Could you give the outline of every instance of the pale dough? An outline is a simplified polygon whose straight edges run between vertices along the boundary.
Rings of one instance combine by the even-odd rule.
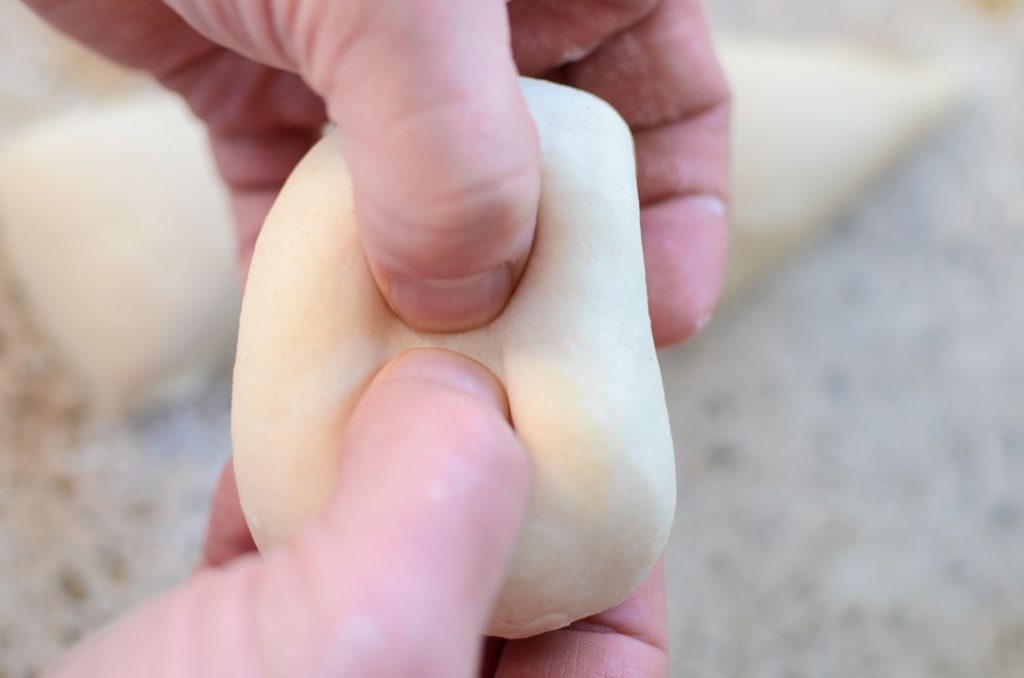
[[[243,302],[233,398],[233,435],[237,480],[243,507],[258,544],[264,549],[286,542],[321,512],[332,490],[338,444],[347,418],[364,385],[388,359],[412,347],[437,346],[467,355],[486,365],[506,387],[515,428],[531,455],[531,493],[524,526],[488,632],[505,637],[522,637],[557,628],[621,602],[650,571],[665,546],[673,518],[676,490],[672,441],[648,315],[631,135],[619,116],[606,104],[589,95],[549,83],[525,80],[522,87],[539,129],[543,159],[543,187],[535,245],[526,273],[504,313],[484,329],[457,335],[429,335],[409,329],[392,314],[371,277],[357,233],[349,180],[336,135],[328,136],[300,163],[277,201],[260,235]]]
[[[723,304],[752,287],[808,241],[831,224],[864,193],[865,189],[945,119],[954,108],[961,92],[955,72],[942,64],[910,62],[878,51],[835,42],[784,42],[746,38],[720,38],[718,43],[721,60],[734,92],[732,135],[733,198],[728,273]]]
[[[6,254],[33,318],[53,341],[87,387],[97,407],[111,415],[155,407],[195,394],[228,364],[233,351],[240,298],[231,215],[225,191],[214,167],[203,127],[174,96],[160,95],[74,114],[24,130],[5,145],[0,156],[0,225]]]

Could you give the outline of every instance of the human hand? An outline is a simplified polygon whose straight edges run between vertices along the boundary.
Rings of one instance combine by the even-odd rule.
[[[341,129],[346,156],[351,166],[364,243],[374,275],[391,306],[410,324],[440,331],[480,326],[501,310],[525,264],[532,241],[539,186],[539,154],[535,132],[516,83],[516,73],[553,79],[594,93],[613,104],[634,129],[652,321],[657,342],[663,346],[687,338],[706,321],[717,299],[724,262],[728,91],[713,54],[698,0],[494,0],[25,0],[50,22],[118,61],[153,73],[161,83],[181,93],[209,127],[215,158],[232,193],[243,270],[247,268],[259,226],[286,177],[316,139],[328,115]]]
[[[625,605],[561,630],[529,639],[489,643],[484,657],[481,637],[518,532],[526,500],[528,474],[525,453],[509,425],[507,403],[497,380],[480,365],[447,351],[421,350],[404,354],[384,368],[364,394],[338,447],[340,464],[335,493],[325,515],[288,546],[258,557],[239,535],[247,535],[230,472],[218,492],[206,563],[185,585],[149,603],[77,648],[53,675],[63,678],[138,676],[429,676],[529,676],[664,675],[666,670],[664,602],[660,568]]]

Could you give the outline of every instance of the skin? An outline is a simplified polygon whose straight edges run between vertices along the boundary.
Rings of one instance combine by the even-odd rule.
[[[537,137],[516,84],[517,74],[545,77],[597,94],[615,106],[634,130],[652,329],[660,347],[679,343],[704,327],[719,296],[726,244],[728,89],[714,56],[698,0],[409,0],[26,0],[47,21],[118,62],[147,71],[184,98],[207,125],[216,161],[231,192],[244,279],[262,221],[284,181],[329,119],[338,126],[354,182],[361,235],[376,280],[392,308],[410,325],[444,332],[481,326],[502,311],[529,257],[540,185]],[[60,675],[253,675],[467,675],[476,670],[478,637],[521,515],[525,484],[522,453],[503,418],[492,379],[467,362],[433,356],[418,378],[383,378],[370,388],[340,449],[346,461],[333,508],[321,523],[288,548],[259,560],[253,553],[230,472],[226,472],[214,503],[205,564],[192,580],[86,644],[65,665]],[[625,605],[552,634],[510,643],[489,642],[482,660],[486,676],[662,675],[666,671],[663,585],[659,568]],[[387,631],[390,651],[383,651],[353,629],[345,617],[369,608]],[[445,475],[462,490],[442,509],[422,505],[422,482]],[[470,519],[487,514],[486,529]],[[408,667],[438,667],[434,674]]]
[[[287,547],[258,556],[243,539],[230,544],[218,530],[238,526],[233,520],[213,528],[205,565],[183,586],[154,600],[76,648],[52,676],[63,678],[138,676],[255,676],[470,676],[531,677],[658,676],[667,674],[663,581],[660,566],[627,602],[612,610],[554,632],[521,641],[480,641],[517,534],[528,494],[526,454],[508,422],[508,404],[497,380],[479,364],[444,350],[417,350],[401,355],[383,369],[364,394],[339,445],[340,464],[337,487],[326,514]],[[218,498],[238,507],[229,473]],[[381,426],[382,421],[397,421],[403,426]]]

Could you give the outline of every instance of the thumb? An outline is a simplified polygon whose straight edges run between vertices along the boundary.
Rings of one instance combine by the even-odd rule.
[[[389,304],[407,323],[425,330],[450,331],[481,326],[501,312],[522,272],[532,243],[539,191],[539,146],[535,129],[518,86],[505,0],[262,0],[165,0],[201,31],[218,42],[265,63],[297,70],[327,102],[331,119],[337,123],[352,174],[361,233],[374,275]]]
[[[507,421],[504,396],[494,377],[480,366],[452,353],[416,350],[397,359],[375,380],[354,412],[342,444],[337,492],[325,516],[287,547],[265,555],[244,556],[225,569],[204,571],[178,590],[158,599],[78,648],[55,675],[67,677],[102,676],[350,676],[470,676],[475,667],[482,633],[517,535],[526,496],[527,467],[524,454]]]
[[[501,312],[522,272],[533,239],[540,185],[539,148],[536,131],[520,91],[511,51],[505,0],[366,0],[386,16],[378,31],[369,26],[357,39],[364,49],[352,52],[346,69],[336,69],[331,58],[324,64],[313,55],[310,68],[327,95],[329,111],[340,128],[347,157],[351,164],[359,224],[374,275],[390,305],[408,323],[419,328],[444,331],[480,327]]]

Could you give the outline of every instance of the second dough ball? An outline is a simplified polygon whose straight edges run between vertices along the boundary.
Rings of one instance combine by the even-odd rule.
[[[126,103],[118,103],[39,124],[13,138],[0,152],[0,224],[3,247],[30,314],[86,385],[96,407],[110,415],[154,408],[196,393],[229,365],[233,350],[240,296],[235,255],[235,239],[226,191],[214,167],[204,128],[175,96],[156,94]]]

